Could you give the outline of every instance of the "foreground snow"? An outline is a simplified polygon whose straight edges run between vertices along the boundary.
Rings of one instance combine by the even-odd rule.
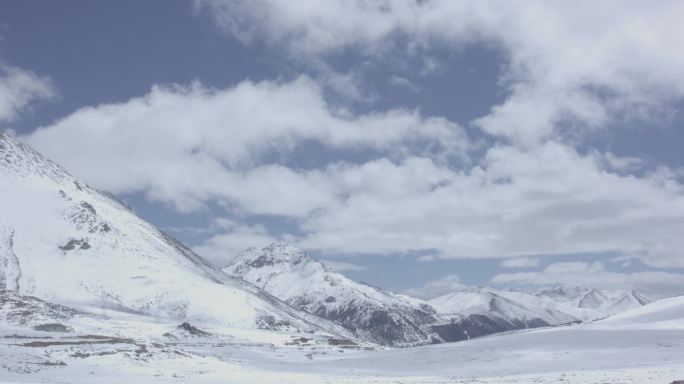
[[[684,378],[684,297],[663,300],[628,312],[614,318],[589,324],[514,332],[456,343],[401,349],[374,349],[331,346],[310,339],[294,343],[291,335],[262,330],[249,334],[235,334],[229,329],[208,329],[210,336],[187,335],[175,324],[132,318],[111,319],[98,323],[86,319],[74,320],[75,333],[47,333],[7,325],[0,327],[0,382],[79,382],[86,383],[183,381],[214,383],[398,383],[665,383]],[[102,324],[117,324],[118,337],[85,335],[78,332],[106,332]],[[177,338],[162,337],[163,332],[173,332]]]

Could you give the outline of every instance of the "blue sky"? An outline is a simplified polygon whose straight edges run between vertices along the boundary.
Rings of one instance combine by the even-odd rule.
[[[680,146],[684,143],[684,62],[680,3],[664,1],[652,6],[637,2],[552,4],[543,2],[405,1],[329,2],[237,1],[77,2],[8,1],[0,3],[0,125],[93,185],[113,192],[145,218],[194,247],[201,254],[219,265],[243,248],[285,239],[328,261],[353,278],[428,298],[463,284],[539,287],[562,284],[640,289],[657,295],[683,292],[684,156]]]

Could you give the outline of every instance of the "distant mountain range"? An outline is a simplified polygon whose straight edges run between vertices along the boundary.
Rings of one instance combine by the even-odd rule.
[[[248,330],[270,330],[280,332],[303,332],[346,342],[369,343],[392,346],[406,346],[462,340],[503,331],[571,323],[601,318],[649,303],[650,299],[636,292],[618,292],[573,288],[557,288],[534,294],[485,288],[466,288],[427,302],[354,281],[334,271],[291,245],[278,242],[261,249],[250,249],[238,255],[220,271],[187,247],[143,220],[109,194],[96,190],[12,137],[0,133],[0,321],[23,325],[70,318],[107,309],[130,314],[197,324]]]
[[[335,322],[347,328],[360,339],[384,345],[411,345],[449,341],[457,341],[504,331],[573,323],[602,318],[621,311],[646,304],[652,300],[636,292],[604,291],[589,289],[560,287],[534,294],[516,291],[505,291],[488,288],[465,288],[429,301],[424,301],[357,282],[331,270],[326,265],[293,246],[283,243],[274,243],[262,249],[251,248],[238,255],[224,267],[223,271],[258,286],[294,307]]]

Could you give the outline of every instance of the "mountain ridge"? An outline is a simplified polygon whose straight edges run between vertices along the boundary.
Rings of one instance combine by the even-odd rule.
[[[303,251],[285,242],[275,242],[261,249],[252,247],[238,254],[222,268],[224,272],[252,283],[269,292],[295,307],[325,318],[348,328],[359,338],[379,344],[397,346],[460,340],[511,330],[562,325],[603,318],[611,314],[643,304],[647,299],[637,293],[611,292],[572,287],[558,287],[532,294],[519,291],[505,291],[484,287],[465,287],[438,298],[425,301],[354,281],[328,267]],[[598,300],[604,296],[606,300],[593,308],[583,308],[580,304],[583,298],[586,307],[592,297]],[[607,309],[624,297],[624,304],[619,308]],[[382,331],[393,327],[403,331],[390,334]],[[630,298],[639,297],[643,302]]]

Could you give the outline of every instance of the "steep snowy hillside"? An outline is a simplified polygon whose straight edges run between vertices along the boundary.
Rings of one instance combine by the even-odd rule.
[[[274,243],[262,249],[250,249],[240,254],[223,269],[226,273],[239,277],[260,287],[295,307],[328,319],[345,326],[362,339],[386,345],[431,342],[431,337],[425,325],[437,322],[433,308],[424,303],[367,285],[355,282],[338,273],[333,272],[324,264],[310,257],[300,250],[290,245],[282,243]]]
[[[164,318],[187,320],[220,326],[253,329],[305,330],[323,327],[333,332],[348,333],[340,327],[295,310],[262,290],[226,275],[213,267],[186,247],[158,230],[111,197],[92,188],[73,177],[63,169],[8,135],[0,134],[0,289],[33,296],[54,303],[86,311],[92,308],[110,308]]]

